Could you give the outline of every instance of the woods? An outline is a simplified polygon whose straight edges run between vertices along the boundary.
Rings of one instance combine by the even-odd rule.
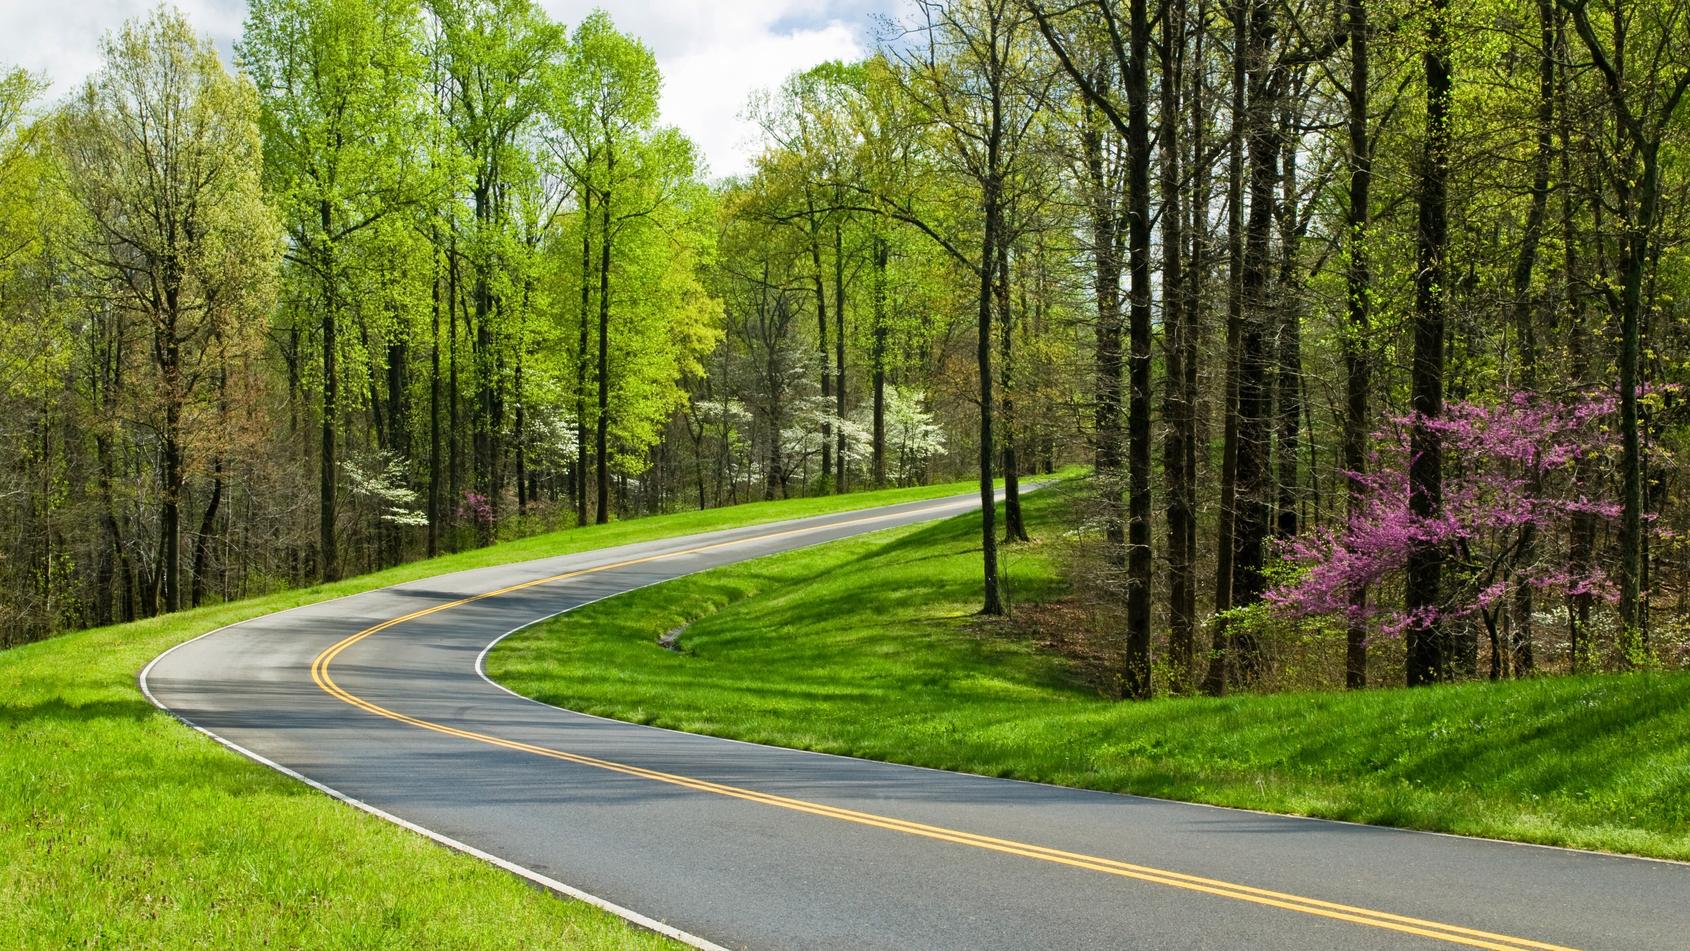
[[[12,70],[0,84],[0,634],[0,644],[279,590],[546,531],[651,513],[970,477],[988,502],[979,526],[981,613],[1016,616],[1015,546],[1060,546],[1068,570],[1065,619],[1108,643],[1120,696],[1403,684],[1690,661],[1690,559],[1682,452],[1690,269],[1690,10],[1679,0],[1492,0],[1466,5],[1390,0],[915,0],[892,11],[863,60],[817,64],[745,104],[761,136],[749,171],[724,177],[661,110],[659,59],[603,11],[564,25],[529,0],[252,0],[232,63],[169,6],[111,31],[89,82],[52,100],[42,78]],[[1058,532],[1030,532],[1019,512],[1027,478],[1083,465]]]

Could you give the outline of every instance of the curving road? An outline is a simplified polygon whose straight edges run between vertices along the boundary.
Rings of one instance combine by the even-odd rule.
[[[704,569],[864,532],[959,514],[978,506],[977,497],[958,497],[691,536],[442,576],[282,612],[219,630],[163,654],[141,673],[141,687],[157,705],[241,752],[357,805],[569,895],[580,897],[704,948],[1340,948],[1464,946],[1503,949],[1690,947],[1690,865],[1284,817],[934,771],[706,738],[587,716],[521,699],[482,677],[480,661],[489,645],[513,630],[594,600]]]

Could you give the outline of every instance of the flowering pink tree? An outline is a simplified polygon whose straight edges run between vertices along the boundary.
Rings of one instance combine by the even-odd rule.
[[[494,512],[489,499],[486,495],[467,489],[463,491],[462,498],[457,510],[457,517],[471,522],[485,531],[489,530],[494,522]]]
[[[1378,625],[1381,634],[1393,636],[1440,621],[1483,622],[1496,652],[1500,612],[1521,587],[1568,597],[1591,595],[1612,601],[1618,591],[1600,563],[1575,570],[1566,559],[1550,558],[1532,538],[1553,538],[1577,517],[1617,518],[1618,503],[1588,499],[1576,474],[1581,462],[1590,464],[1609,454],[1614,440],[1602,423],[1614,409],[1612,397],[1558,402],[1518,393],[1497,405],[1452,402],[1430,425],[1441,433],[1446,468],[1442,512],[1428,519],[1410,511],[1407,473],[1409,416],[1393,419],[1389,430],[1375,434],[1375,443],[1389,448],[1375,453],[1368,472],[1360,476],[1367,500],[1360,514],[1340,530],[1318,531],[1287,543],[1281,554],[1303,570],[1268,592],[1265,599],[1281,613],[1296,617],[1335,615]],[[1412,614],[1386,603],[1353,604],[1349,593],[1360,586],[1377,587],[1398,581],[1411,551],[1424,542],[1444,548],[1450,560],[1441,604]]]

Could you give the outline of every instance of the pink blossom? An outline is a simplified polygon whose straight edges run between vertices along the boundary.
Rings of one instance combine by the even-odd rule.
[[[1360,510],[1340,529],[1320,529],[1284,543],[1280,555],[1305,569],[1295,580],[1272,589],[1264,598],[1278,610],[1291,616],[1332,615],[1360,621],[1377,620],[1383,634],[1394,636],[1439,620],[1470,617],[1497,609],[1522,585],[1539,592],[1612,598],[1615,587],[1602,564],[1577,573],[1551,554],[1549,543],[1577,517],[1617,519],[1621,507],[1614,502],[1587,496],[1607,475],[1605,462],[1618,454],[1611,419],[1618,401],[1609,393],[1561,402],[1519,392],[1495,404],[1451,402],[1440,417],[1424,421],[1441,439],[1444,475],[1441,511],[1427,518],[1414,514],[1409,505],[1409,433],[1416,419],[1411,415],[1391,417],[1375,438],[1367,473],[1344,473],[1360,486]],[[1407,615],[1400,607],[1371,603],[1361,610],[1351,603],[1351,592],[1359,586],[1378,588],[1398,580],[1411,553],[1426,543],[1442,548],[1447,556],[1445,603]],[[1540,538],[1531,559],[1520,558],[1522,537],[1530,529]]]

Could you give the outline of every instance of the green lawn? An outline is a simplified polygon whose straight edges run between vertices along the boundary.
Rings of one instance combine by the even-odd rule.
[[[708,572],[617,597],[567,614],[507,640],[489,657],[488,673],[524,695],[601,715],[760,742],[1002,776],[1266,810],[1690,860],[1690,675],[1650,673],[1343,693],[1111,701],[1083,685],[1070,663],[1032,648],[1025,637],[970,617],[978,605],[977,520],[963,517],[934,525],[890,531]],[[1049,554],[1036,543],[1008,554],[1013,592],[1035,599],[1058,585]],[[1027,500],[1034,534],[1055,532],[1055,492]],[[656,645],[657,636],[682,626],[678,653]]]
[[[528,947],[616,948],[671,945],[583,903],[561,900],[503,872],[345,805],[237,755],[153,708],[137,690],[137,671],[167,647],[219,626],[292,606],[443,572],[731,526],[968,491],[961,484],[750,505],[588,527],[422,562],[334,584],[68,635],[0,653],[0,947],[253,947],[461,948]]]

